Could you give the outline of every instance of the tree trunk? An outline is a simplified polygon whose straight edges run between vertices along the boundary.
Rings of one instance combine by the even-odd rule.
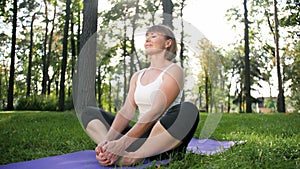
[[[72,80],[73,78],[73,76],[75,68],[76,57],[77,53],[76,53],[77,51],[75,38],[74,27],[75,23],[74,22],[74,15],[72,11],[71,18],[71,49],[72,53],[71,64],[71,71],[70,75]],[[70,98],[71,92],[69,92],[69,94],[68,94]],[[71,85],[69,88],[69,91],[71,90]]]
[[[68,49],[68,34],[69,28],[70,14],[70,10],[71,0],[67,0],[66,5],[66,12],[64,29],[63,46],[63,50],[62,55],[63,57],[61,67],[61,75],[60,84],[59,101],[59,111],[64,111],[65,95],[65,76],[67,63]]]
[[[75,75],[73,79],[72,91],[73,95],[73,100],[72,100],[76,110],[81,110],[88,106],[97,106],[95,93],[96,93],[95,89],[96,77],[96,51],[97,35],[96,37],[97,29],[98,7],[98,1],[84,0],[83,9],[83,20],[82,33],[80,36],[80,50],[78,54],[77,63],[77,67]]]
[[[27,78],[26,82],[27,80],[27,86],[26,97],[28,98],[30,96],[31,90],[31,81],[32,71],[31,73],[32,69],[32,57],[33,53],[32,55],[33,49],[33,37],[34,33],[33,32],[34,22],[36,14],[35,12],[32,17],[31,23],[30,38],[30,47],[28,62]]]
[[[13,9],[13,22],[12,27],[13,25],[12,32],[12,38],[11,55],[11,61],[10,70],[9,85],[8,94],[7,99],[8,97],[7,104],[7,110],[13,110],[14,108],[13,102],[14,96],[14,85],[15,67],[15,56],[16,42],[16,38],[17,20],[17,11],[18,13],[17,4],[17,0],[14,0]]]
[[[209,79],[208,75],[209,77],[207,70],[204,70],[205,74],[205,109],[208,114],[209,110],[210,99],[208,98],[210,98],[209,91]]]
[[[54,83],[55,77],[58,73],[59,75],[59,70],[57,70],[59,69],[55,70],[51,78],[49,78],[49,84],[52,84],[53,81]],[[48,89],[48,95],[50,95],[49,90],[49,88]],[[56,92],[56,96],[58,96],[58,92]],[[49,87],[50,87],[51,86],[47,86]]]
[[[274,37],[275,43],[275,55],[277,67],[278,83],[278,89],[279,91],[277,101],[277,111],[280,112],[285,112],[285,102],[283,86],[281,71],[281,65],[280,67],[281,61],[280,63],[279,46],[279,37],[278,22],[277,5],[277,0],[274,0],[274,17],[275,27],[274,31],[275,31]]]
[[[180,47],[180,61],[182,69],[184,67],[183,62],[185,60],[184,51],[184,27],[183,16],[183,12],[185,0],[182,0],[181,5],[180,13],[181,19],[181,27],[182,31],[181,32]]]
[[[128,11],[127,9],[124,13],[124,28],[123,47],[122,45],[123,53],[122,55],[123,59],[123,76],[124,80],[123,95],[123,103],[124,105],[127,95],[127,72],[126,74],[127,70],[126,72],[127,67],[126,63],[127,49],[126,42],[127,44],[127,33],[126,18],[127,18],[126,15]]]
[[[47,2],[48,1],[44,0],[45,8],[45,18],[46,16],[45,21],[46,21],[45,32],[45,36],[43,48],[44,48],[43,51],[44,51],[42,57],[42,64],[43,62],[42,69],[42,95],[45,95],[46,93],[48,78],[49,80],[47,61],[47,51],[48,35],[48,27],[49,23],[48,14],[48,7]]]
[[[113,112],[112,106],[113,108],[112,103],[112,93],[113,93],[112,89],[112,85],[111,80],[109,82],[109,92],[108,96],[109,110],[111,112]],[[111,79],[112,75],[110,75],[110,77]]]
[[[54,4],[54,8],[55,8],[54,10],[52,24],[52,28],[50,34],[49,44],[48,47],[49,47],[47,57],[46,64],[47,62],[46,67],[47,65],[46,69],[48,73],[48,71],[51,61],[51,57],[52,49],[53,37],[55,26],[54,27],[55,23],[55,22],[57,7],[57,1],[55,1]],[[48,82],[47,93],[49,96],[51,92],[51,84],[53,80],[50,80],[50,78],[48,74],[47,72],[48,78]]]
[[[172,29],[174,28],[173,25],[173,16],[172,16],[174,5],[172,1],[173,0],[162,0],[163,10],[163,24],[168,26]]]
[[[244,0],[244,13],[245,31],[245,38],[244,36],[245,44],[245,71],[244,69],[245,77],[245,90],[246,108],[246,113],[252,113],[252,109],[251,105],[252,103],[251,99],[250,86],[250,68],[249,51],[249,28],[248,13],[247,4],[247,0]]]
[[[97,84],[97,93],[98,99],[97,97],[98,101],[98,107],[103,108],[102,99],[102,88],[101,90],[102,86],[101,73],[101,65],[98,66],[98,70],[97,81],[98,79]]]
[[[153,0],[153,2],[151,2],[153,7],[153,11],[150,11],[151,15],[151,21],[152,25],[155,25],[155,15],[159,8],[161,4],[161,0],[158,0],[159,4],[157,6],[156,4],[157,0]]]
[[[227,88],[228,90],[229,88],[229,90],[227,94],[228,99],[227,102],[227,113],[230,113],[231,109],[231,95],[230,94],[231,84],[230,82]]]
[[[82,10],[78,9],[77,14],[78,19],[78,23],[76,24],[78,24],[77,35],[77,47],[76,45],[77,49],[77,53],[79,56],[80,50],[80,44],[81,38],[80,40],[81,30],[81,11]],[[80,4],[81,0],[78,0],[77,2],[78,4],[76,5],[80,6]],[[97,24],[97,21],[96,22]]]
[[[132,21],[132,25],[133,31],[132,29],[131,45],[131,50],[130,59],[131,57],[130,64],[130,77],[129,75],[130,79],[136,70],[136,67],[134,61],[134,57],[136,53],[135,42],[135,32],[137,27],[136,22],[139,16],[139,0],[137,0],[135,6],[135,13],[134,17]]]

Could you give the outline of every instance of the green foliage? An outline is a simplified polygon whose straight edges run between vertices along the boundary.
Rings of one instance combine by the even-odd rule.
[[[223,114],[222,118],[211,138],[218,140],[232,140],[236,141],[247,140],[245,144],[233,147],[222,153],[208,156],[204,156],[192,154],[186,154],[183,158],[172,160],[167,166],[159,166],[162,168],[249,168],[300,168],[300,114],[292,114],[288,116],[284,114],[276,114],[263,115],[259,114]],[[0,148],[2,152],[0,155],[0,165],[21,161],[31,160],[54,155],[58,155],[83,150],[92,150],[96,146],[82,129],[74,112],[53,112],[25,111],[17,112],[4,112],[0,113]],[[198,137],[207,117],[206,113],[201,115],[200,123],[194,137]]]
[[[299,26],[300,22],[300,9],[299,11],[300,7],[299,2],[291,2],[291,1],[285,6],[285,10],[288,10],[289,12],[289,13],[280,19],[280,22],[281,26],[286,27],[291,26],[295,27],[293,26]],[[299,30],[294,29],[296,30],[294,31],[299,33]]]
[[[48,97],[40,95],[41,96],[34,95],[36,96],[31,96],[27,98],[26,97],[22,97],[18,99],[16,106],[16,110],[44,110],[53,111],[57,110],[57,99],[56,99],[52,97]]]
[[[299,84],[300,78],[300,45],[299,40],[295,40],[293,43],[289,44],[285,50],[285,52],[284,54],[287,59],[293,62],[286,63],[285,72],[286,72],[285,75],[284,80],[286,81],[290,81],[291,83],[289,87],[290,87],[291,91],[291,96],[289,100],[288,98],[288,102],[292,105],[292,107],[289,111],[288,109],[289,112],[294,111],[299,112],[300,108],[300,82]]]
[[[297,62],[297,55],[299,52],[294,49],[299,49],[299,25],[299,1],[277,1],[279,25],[279,35],[280,39],[279,43],[281,64],[279,66],[276,62],[275,54],[274,31],[274,0],[257,0],[255,1],[248,1],[249,19],[250,23],[249,38],[250,45],[251,77],[252,75],[251,84],[252,90],[258,89],[262,89],[263,83],[267,82],[269,88],[278,87],[271,81],[280,80],[273,76],[273,73],[277,69],[282,70],[283,82],[284,86],[290,85],[288,89],[292,90],[291,94],[286,88],[285,95],[286,98],[292,95],[291,102],[293,106],[299,105],[297,100],[296,103],[294,99],[298,100],[299,91],[295,90],[298,83],[297,79],[298,75],[298,71],[295,62]],[[234,7],[234,8],[227,10],[226,16],[228,20],[240,35],[236,42],[232,45],[238,47],[243,40],[243,25],[244,23],[242,15],[243,9],[240,7]],[[299,107],[294,107],[295,110],[299,110]],[[281,99],[279,103],[283,104]],[[282,66],[282,69],[278,68]],[[241,61],[241,59],[236,59]]]
[[[16,110],[33,110],[52,111],[56,111],[57,109],[58,104],[58,100],[56,97],[39,95],[34,95],[36,96],[31,96],[27,98],[25,97],[20,97],[17,102],[16,105]],[[73,106],[71,98],[67,98],[69,99],[66,99],[65,104],[66,110],[69,110],[73,108]]]

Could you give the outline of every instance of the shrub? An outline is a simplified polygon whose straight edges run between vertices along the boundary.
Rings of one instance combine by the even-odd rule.
[[[27,98],[26,97],[22,97],[17,100],[16,106],[16,110],[39,110],[56,111],[57,109],[58,102],[56,98],[55,97],[47,96],[35,95]]]

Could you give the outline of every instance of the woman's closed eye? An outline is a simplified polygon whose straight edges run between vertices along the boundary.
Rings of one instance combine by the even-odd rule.
[[[146,39],[150,39],[148,38],[152,39],[156,38],[158,35],[154,34],[155,35],[146,35]]]

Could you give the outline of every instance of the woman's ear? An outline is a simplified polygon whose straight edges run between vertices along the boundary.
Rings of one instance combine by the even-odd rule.
[[[166,40],[165,44],[165,48],[169,48],[172,44],[174,42],[170,39]]]

